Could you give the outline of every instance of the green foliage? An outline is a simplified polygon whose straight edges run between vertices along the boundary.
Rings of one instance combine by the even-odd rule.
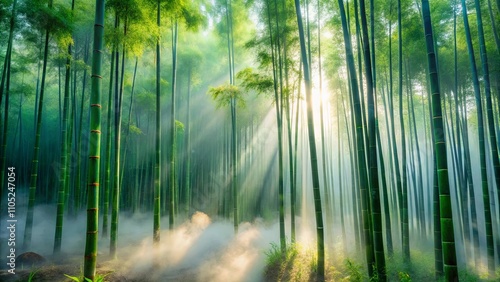
[[[236,74],[237,78],[242,81],[240,85],[248,91],[254,90],[260,94],[268,94],[272,93],[274,85],[273,80],[270,76],[267,76],[259,73],[255,73],[251,68],[246,68]]]
[[[67,48],[70,44],[74,44],[73,38],[71,34],[69,33],[62,33],[56,38],[57,40],[58,46],[61,46],[62,48],[67,49]]]
[[[4,1],[0,1],[0,26],[4,26],[3,25],[7,26],[8,24],[8,20],[11,13],[11,9],[12,1],[8,1],[2,0]],[[1,31],[4,32],[4,30]]]
[[[379,277],[379,273],[378,273],[376,264],[373,264],[372,266],[373,270],[373,274],[369,279],[370,282],[378,282],[380,280]]]
[[[212,87],[209,89],[209,93],[212,98],[216,103],[217,108],[228,106],[231,102],[232,99],[235,99],[239,107],[244,108],[246,104],[245,100],[243,98],[243,94],[239,87],[232,85],[226,84],[216,87]]]
[[[268,281],[303,281],[309,279],[307,278],[312,272],[310,267],[310,263],[311,258],[304,254],[304,253],[296,243],[288,244],[285,253],[282,252],[280,244],[275,243],[271,243],[271,248],[265,252],[266,258],[266,266],[265,275]]]
[[[106,282],[105,278],[113,272],[111,272],[103,275],[97,274],[96,275],[94,281],[92,281],[88,278],[84,277],[83,272],[83,270],[80,266],[80,274],[76,276],[72,276],[67,274],[64,274],[64,276],[76,282]]]
[[[241,0],[232,0],[231,3],[232,25],[234,45],[237,53],[239,48],[237,47],[241,47],[254,35],[254,25],[249,24],[253,22],[249,18],[249,10],[246,6],[247,1]],[[220,42],[225,42],[228,31],[227,19],[226,15],[227,11],[227,0],[215,0],[214,3],[213,10],[216,14],[215,17],[219,19],[216,25],[217,34],[223,40]]]
[[[276,243],[273,242],[269,245],[271,245],[271,248],[269,250],[265,251],[266,259],[266,264],[269,265],[273,265],[279,263],[283,257],[283,255],[281,252],[280,246]]]
[[[412,281],[413,280],[420,281],[424,280],[434,279],[434,257],[428,254],[416,249],[412,249],[411,264],[406,263],[403,258],[401,252],[394,253],[393,257],[388,258],[386,267],[386,271],[388,279],[391,280]],[[401,280],[406,274],[410,280]]]
[[[459,273],[460,281],[468,282],[479,281],[482,279],[477,275],[468,271],[464,270],[460,270]],[[441,280],[444,281],[444,278]]]
[[[38,269],[36,269],[32,271],[29,273],[28,282],[34,281],[33,280],[33,279],[35,275],[40,269],[39,267]]]
[[[185,128],[183,123],[181,121],[177,120],[175,120],[175,125],[177,133],[182,133],[184,132],[184,128]]]
[[[28,97],[33,96],[35,88],[34,89],[33,85],[27,84],[18,84],[14,88],[10,90],[10,94],[19,95],[25,95]]]
[[[108,274],[106,275],[97,275],[93,281],[88,278],[84,278],[83,275],[79,276],[79,277],[67,275],[68,274],[64,274],[64,276],[65,276],[73,281],[78,282],[104,282],[106,281],[105,278]]]
[[[265,251],[266,257],[266,273],[267,281],[306,281],[315,270],[315,252],[312,250],[301,251],[297,244],[290,245],[284,257],[281,252],[279,244],[271,243],[271,248]],[[411,266],[403,262],[401,253],[396,254],[393,258],[389,259],[387,265],[387,273],[388,281],[399,281],[403,282],[420,281],[436,281],[433,271],[433,257],[417,250],[412,255],[412,259]],[[369,279],[366,274],[366,269],[357,260],[349,258],[344,260],[338,257],[333,259],[327,269],[327,281],[367,281],[374,282],[379,281],[379,277],[375,276]],[[492,280],[488,280],[488,275],[487,271],[477,273],[463,269],[459,270],[459,275],[460,281],[470,282],[474,281],[497,281],[500,276],[500,267],[496,272],[496,277]],[[274,276],[270,277],[269,271],[279,271],[279,277]],[[445,281],[443,277],[437,281]]]
[[[194,1],[188,1],[185,5],[181,7],[181,14],[180,12],[181,17],[184,21],[187,29],[193,31],[197,31],[199,27],[205,24],[206,24],[206,19],[203,14],[199,11],[198,7],[194,4]]]
[[[364,272],[359,264],[357,264],[351,260],[350,259],[346,259],[344,263],[348,276],[349,281],[363,281],[365,277]]]
[[[297,244],[288,244],[288,246],[284,254],[282,252],[279,244],[272,242],[271,244],[270,242],[271,247],[270,249],[265,251],[266,259],[266,265],[271,266],[269,265],[274,265],[282,263],[287,261],[297,256],[299,250]]]
[[[178,60],[179,64],[178,71],[186,71],[188,70],[192,72],[200,65],[203,60],[203,55],[198,46],[195,46],[191,44],[190,44],[178,50]]]
[[[77,71],[83,71],[87,70],[87,72],[90,72],[91,69],[89,65],[87,64],[82,60],[74,60],[72,63],[72,68]]]
[[[459,272],[460,281],[472,282],[473,281],[500,281],[500,267],[497,267],[494,272],[492,277],[490,274],[487,264],[484,265],[480,265],[477,269],[473,269],[465,270],[461,269]]]
[[[257,58],[260,63],[262,67],[268,67],[272,66],[272,58],[271,54],[266,51],[268,50],[262,50],[257,54]]]
[[[164,18],[168,18],[170,23],[170,20],[175,19],[182,21],[185,25],[187,30],[197,31],[199,27],[206,24],[206,19],[205,15],[201,12],[198,5],[194,1],[180,0],[163,0],[161,4],[163,9],[161,12]],[[156,11],[156,7],[154,10]],[[156,1],[153,2],[156,3]]]
[[[317,273],[318,269],[318,265],[317,252],[312,250],[309,250],[307,256],[311,258],[309,266],[311,270],[311,272],[316,273]]]
[[[131,123],[129,127],[130,133],[131,133],[135,135],[141,135],[143,134],[142,130],[138,127],[132,124]]]
[[[111,50],[114,46],[119,46],[120,44],[123,40],[123,32],[121,29],[115,28],[111,24],[107,24],[110,26],[105,29],[105,36],[104,36],[106,47]]]
[[[155,94],[150,92],[141,92],[137,94],[135,99],[136,103],[136,109],[139,111],[155,112],[155,107],[156,99]]]
[[[143,13],[139,8],[141,4],[141,1],[135,0],[106,0],[106,9],[111,10],[120,18],[134,21],[143,19]]]
[[[120,26],[116,28],[106,28],[105,33],[107,47],[111,49],[114,46],[120,46],[124,45],[128,55],[133,56],[141,56],[147,46],[151,49],[156,45],[157,40],[160,35],[160,32],[156,23],[156,14],[153,15],[153,10],[152,5],[146,5],[146,2],[142,0],[109,0],[106,4],[107,9],[119,18],[120,22]],[[110,23],[109,26],[115,25]],[[125,23],[126,25],[126,34],[125,31]]]
[[[84,278],[80,278],[73,276],[69,276],[71,275],[64,274],[64,276],[65,276],[73,281],[79,282],[84,280],[82,279]]]
[[[58,3],[56,3],[50,7],[47,5],[47,1],[42,1],[31,0],[20,3],[19,12],[26,20],[26,24],[31,27],[30,30],[34,27],[40,31],[48,29],[52,37],[56,39],[60,47],[65,48],[71,41],[72,43],[71,35],[73,28],[73,17],[69,6]]]
[[[400,271],[398,274],[399,280],[399,281],[404,282],[408,282],[412,281],[411,277],[410,276],[407,272]]]

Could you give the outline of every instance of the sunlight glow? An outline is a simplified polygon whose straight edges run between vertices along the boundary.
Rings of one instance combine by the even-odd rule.
[[[130,260],[121,260],[120,266],[130,272],[140,272],[154,261],[158,263],[161,268],[165,268],[175,266],[181,262],[191,248],[209,225],[211,221],[207,215],[201,212],[195,212],[190,220],[184,223],[172,231],[166,230],[162,231],[160,245],[157,247],[152,245],[151,237],[144,239],[137,245],[128,245],[132,248],[125,248],[126,251],[132,254],[129,256],[122,255],[122,257],[132,257]],[[159,255],[162,259],[157,259],[155,255]],[[121,253],[125,250],[120,249]]]
[[[237,234],[236,238],[228,244],[219,259],[212,259],[203,264],[201,273],[204,273],[204,277],[205,281],[243,281],[245,277],[248,277],[248,272],[259,256],[260,250],[254,246],[256,240],[258,240],[260,236],[260,231],[254,226],[247,225],[246,229],[244,224],[241,226],[245,229]]]

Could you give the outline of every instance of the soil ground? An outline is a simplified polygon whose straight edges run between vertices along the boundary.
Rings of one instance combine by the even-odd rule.
[[[49,260],[43,264],[30,267],[24,267],[20,269],[16,268],[15,274],[10,273],[6,270],[0,270],[0,282],[25,282],[29,281],[36,282],[66,282],[75,281],[65,275],[81,278],[82,273],[81,258],[76,258],[67,259],[63,261]],[[120,261],[114,260],[107,260],[97,264],[97,274],[105,277],[104,281],[109,282],[141,282],[172,281],[198,281],[197,271],[190,269],[173,269],[162,273],[160,278],[157,274],[152,276],[153,270],[140,273],[129,274],[126,268],[120,265]],[[30,274],[32,277],[30,281]]]

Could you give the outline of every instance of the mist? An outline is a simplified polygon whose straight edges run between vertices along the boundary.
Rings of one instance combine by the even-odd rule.
[[[415,281],[500,279],[500,178],[499,137],[500,51],[498,9],[488,1],[427,1],[370,1],[369,5],[348,1],[251,0],[169,1],[134,0],[124,1],[85,0],[71,1],[0,0],[0,281],[36,279],[53,282],[66,279],[65,274],[94,281],[106,276],[109,282],[174,281],[280,281],[411,280]],[[25,265],[21,256],[44,256],[46,265]]]
[[[100,237],[98,249],[98,265],[104,265],[104,269],[115,272],[128,279],[140,281],[262,281],[266,258],[265,253],[276,239],[278,223],[268,224],[257,218],[253,223],[244,222],[240,225],[238,233],[234,233],[233,223],[220,219],[212,219],[203,212],[195,212],[190,219],[180,224],[172,230],[168,230],[168,217],[162,217],[161,242],[157,245],[153,245],[152,234],[152,215],[148,213],[133,213],[121,212],[118,236],[118,251],[116,261],[109,257],[109,238]],[[53,257],[54,217],[56,210],[53,206],[38,205],[35,209],[35,221],[31,248],[27,251],[38,253],[47,259],[49,264],[61,264],[76,263],[83,266],[83,257],[85,226],[85,214],[81,213],[75,218],[67,218],[64,223],[63,252],[58,257]],[[18,236],[24,233],[23,223],[16,230]],[[2,253],[2,268],[5,268],[6,249]],[[25,214],[20,213],[18,219],[19,224],[25,221]],[[17,238],[16,247],[22,245],[22,236]],[[6,240],[6,232],[2,232],[1,241]],[[22,247],[18,247],[17,254],[21,254]],[[79,275],[79,273],[66,273],[70,275]],[[7,219],[2,218],[2,223]]]

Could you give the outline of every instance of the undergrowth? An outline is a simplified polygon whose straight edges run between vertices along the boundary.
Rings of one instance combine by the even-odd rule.
[[[314,267],[315,267],[311,260],[304,254],[299,245],[295,244],[288,244],[285,252],[282,252],[280,246],[272,242],[269,250],[265,251],[266,259],[266,264],[265,277],[266,281],[309,281],[309,275]]]
[[[285,254],[282,253],[278,244],[271,244],[270,249],[265,252],[267,259],[267,263],[265,273],[265,281],[297,281],[312,282],[316,281],[316,273],[317,267],[316,252],[315,248],[306,249],[298,244],[288,245]],[[444,282],[445,278],[436,278],[434,270],[434,256],[419,250],[412,250],[410,261],[405,261],[401,253],[396,253],[391,257],[386,258],[386,267],[387,281],[414,282],[425,281],[429,282],[433,281]],[[374,277],[369,277],[365,262],[363,256],[344,257],[343,252],[334,250],[329,255],[326,261],[325,270],[325,281],[361,281],[378,282],[377,272],[375,268],[373,270],[375,274]],[[467,270],[459,267],[459,277],[460,281],[470,282],[481,281],[500,281],[500,268],[497,269],[494,279],[488,279],[487,272],[481,269],[471,269]]]
[[[76,282],[106,282],[105,277],[112,273],[103,274],[105,275],[97,274],[97,272],[93,281],[90,279],[84,276],[82,267],[80,267],[80,274],[77,276],[73,276],[65,274],[63,275],[66,277]]]
[[[65,276],[73,281],[79,282],[104,282],[106,281],[105,278],[106,275],[96,275],[94,281],[91,280],[91,279],[81,276],[80,277],[72,276],[65,274],[64,274]]]

